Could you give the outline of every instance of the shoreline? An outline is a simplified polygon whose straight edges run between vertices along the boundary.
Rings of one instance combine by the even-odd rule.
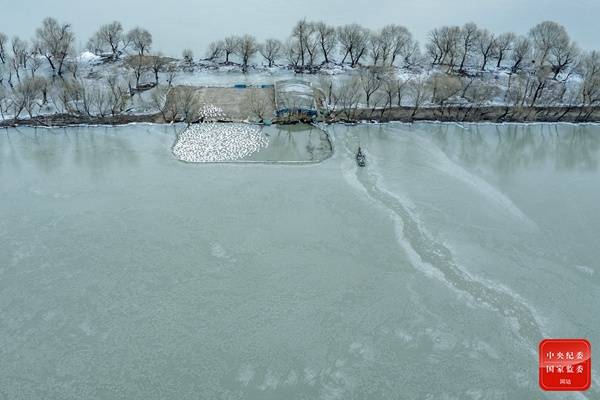
[[[536,107],[530,108],[497,106],[475,107],[423,107],[416,110],[412,107],[403,106],[384,109],[373,109],[359,108],[351,110],[341,110],[333,112],[326,116],[319,116],[313,119],[300,118],[296,119],[274,119],[271,124],[278,125],[289,125],[303,123],[386,123],[391,122],[412,123],[416,122],[447,123],[515,123],[531,124],[538,123],[570,123],[575,124],[600,123],[600,107],[590,108],[577,106],[571,107]],[[23,119],[6,119],[0,121],[0,128],[7,128],[23,126],[28,127],[50,127],[105,126],[116,126],[137,123],[170,124],[175,123],[184,123],[184,121],[165,121],[160,112],[152,114],[128,114],[100,117],[93,117],[70,114],[55,114]],[[250,122],[230,119],[224,119],[210,122],[231,123]],[[200,120],[193,123],[204,122]]]

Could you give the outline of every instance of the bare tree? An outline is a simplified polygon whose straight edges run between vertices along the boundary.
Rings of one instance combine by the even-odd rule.
[[[294,39],[290,38],[286,43],[284,49],[285,54],[284,54],[287,61],[290,66],[296,68],[300,66],[301,59],[299,51],[299,46]]]
[[[124,111],[126,107],[128,99],[128,91],[118,77],[118,72],[113,70],[113,73],[109,74],[106,79],[106,82],[108,90],[108,101],[111,115],[114,117]]]
[[[78,79],[77,74],[79,70],[80,64],[79,60],[77,58],[74,53],[73,51],[69,59],[65,62],[66,70],[70,72],[73,78],[74,79]]]
[[[101,55],[105,52],[104,47],[105,47],[102,39],[99,35],[95,34],[88,40],[87,45],[87,50],[88,50],[97,55]]]
[[[460,44],[461,34],[461,28],[456,26],[445,26],[432,31],[429,36],[429,42],[427,49],[432,59],[432,65],[447,65],[449,71],[455,68],[459,54],[461,54]]]
[[[499,95],[499,89],[497,85],[492,84],[484,82],[480,80],[476,80],[468,86],[464,93],[464,98],[469,101],[469,103],[477,108],[482,106],[492,100]]]
[[[579,48],[575,42],[570,42],[566,45],[560,43],[551,49],[551,56],[549,60],[553,70],[555,79],[562,73],[566,71],[569,67],[573,67],[578,59],[581,52]]]
[[[528,84],[529,90],[525,93],[527,93],[526,99],[528,99],[529,103],[529,108],[533,108],[542,97],[544,92],[548,85],[548,79],[552,71],[550,67],[544,66],[540,66],[535,72],[534,77],[528,77]]]
[[[77,95],[77,101],[76,105],[79,113],[92,117],[95,113],[94,97],[90,86],[86,80],[82,79],[72,79],[72,87],[76,89]]]
[[[147,30],[140,27],[137,27],[128,32],[127,37],[128,42],[132,44],[133,49],[137,51],[139,55],[143,56],[145,52],[148,52],[152,44],[153,39],[151,33]]]
[[[583,107],[587,108],[584,120],[587,120],[591,114],[593,107],[600,105],[600,52],[596,51],[592,51],[592,52],[585,54],[582,61],[583,79],[581,87],[581,98]]]
[[[336,111],[339,107],[340,111],[346,120],[353,120],[359,104],[361,88],[360,77],[353,76],[353,77],[340,83],[339,85],[333,88],[335,102],[337,106]]]
[[[258,51],[258,44],[256,39],[254,36],[246,34],[240,38],[239,43],[238,49],[238,53],[242,61],[242,68],[243,72],[247,72],[249,61],[255,56]]]
[[[338,38],[342,51],[344,55],[341,62],[344,63],[349,55],[350,59],[350,67],[356,67],[367,51],[367,47],[369,40],[369,31],[357,24],[352,24],[350,25],[346,25],[338,28]]]
[[[414,54],[415,43],[410,32],[409,32],[407,28],[402,26],[391,24],[383,27],[380,34],[386,44],[386,50],[383,55],[384,55],[383,63],[385,64],[394,65],[398,58],[402,58],[405,63],[408,63],[408,59]]]
[[[408,90],[412,97],[413,103],[413,111],[410,118],[414,118],[419,108],[424,104],[426,96],[426,80],[422,77],[412,78],[408,83]]]
[[[94,34],[88,43],[88,47],[92,48],[100,46],[102,50],[108,49],[111,51],[113,59],[117,60],[128,45],[127,37],[124,34],[123,28],[121,23],[117,21],[101,26],[98,31]]]
[[[166,122],[168,121],[167,114],[166,105],[170,88],[169,86],[163,85],[158,85],[152,90],[150,98],[150,103],[154,109],[161,113],[164,121]]]
[[[184,49],[182,53],[183,60],[186,65],[188,68],[192,68],[194,64],[194,57],[193,53],[191,49],[187,48],[188,49]]]
[[[36,30],[36,35],[35,46],[37,51],[47,59],[53,71],[57,71],[58,76],[62,75],[62,71],[65,60],[71,51],[75,38],[70,24],[59,24],[54,18],[47,18],[42,21],[42,26]]]
[[[361,69],[360,74],[360,84],[365,94],[366,106],[369,107],[370,105],[371,96],[381,87],[383,83],[382,75],[382,69],[377,67],[371,67],[367,68]]]
[[[484,71],[490,58],[494,56],[496,48],[496,39],[494,34],[485,29],[479,31],[477,40],[479,52],[482,57],[482,63],[481,70]]]
[[[429,78],[427,85],[431,94],[431,102],[438,105],[438,106],[443,113],[443,109],[453,97],[457,96],[463,89],[462,83],[458,77],[444,74],[436,73]]]
[[[310,23],[306,19],[302,19],[295,25],[292,31],[291,38],[295,39],[293,43],[298,46],[298,51],[300,66],[306,66],[307,50],[307,46],[308,38],[311,33],[312,27]]]
[[[154,55],[149,56],[149,63],[150,67],[154,74],[155,80],[155,84],[158,85],[159,79],[159,73],[165,70],[165,67],[169,64],[170,60],[167,58],[162,56],[160,52]]]
[[[12,111],[15,120],[18,120],[21,114],[25,110],[27,103],[35,100],[35,94],[30,91],[31,86],[27,87],[22,84],[24,83],[20,83],[15,86],[10,94],[9,107]]]
[[[21,113],[25,110],[32,119],[41,106],[38,95],[41,93],[41,87],[46,84],[42,78],[31,78],[27,77],[19,84],[15,88],[12,93],[12,102],[15,119],[18,119]]]
[[[23,41],[17,36],[12,38],[11,47],[13,56],[13,60],[15,61],[17,67],[22,66],[23,68],[27,68],[28,52],[27,42]]]
[[[125,65],[131,69],[135,78],[135,83],[137,89],[140,84],[140,79],[150,70],[151,64],[151,58],[137,54],[129,56],[125,59]]]
[[[186,86],[181,86],[169,91],[172,95],[169,101],[174,102],[174,106],[178,115],[181,115],[182,119],[189,125],[198,119],[199,116],[200,104],[195,88]]]
[[[224,42],[220,40],[219,41],[215,41],[210,43],[209,46],[207,53],[207,59],[211,61],[218,61],[222,56],[224,52]]]
[[[552,21],[545,21],[535,26],[530,30],[529,35],[532,40],[535,58],[538,65],[544,65],[548,60],[548,58],[555,47],[561,47],[565,48],[569,46],[570,40],[565,28],[561,25]]]
[[[334,80],[331,76],[327,75],[319,75],[319,80],[317,96],[317,104],[321,106],[325,111],[328,116],[330,110],[335,108],[334,93],[333,87],[334,85]]]
[[[327,64],[333,61],[332,56],[336,49],[337,45],[337,37],[335,28],[322,22],[317,22],[313,24],[320,50],[323,57],[325,63]]]
[[[521,36],[515,40],[514,46],[511,53],[511,59],[512,65],[511,69],[512,73],[516,73],[520,69],[522,68],[523,62],[531,58],[531,52],[532,48],[530,40],[527,37]]]
[[[438,32],[435,30],[430,32],[429,36],[429,40],[425,46],[426,53],[431,61],[431,65],[434,66],[438,64],[443,58],[443,52],[440,43],[439,36]]]
[[[3,65],[6,61],[6,49],[8,38],[5,33],[0,32],[0,61]]]
[[[223,46],[223,51],[225,55],[225,64],[229,64],[230,62],[230,56],[237,53],[237,50],[239,46],[240,38],[236,36],[229,36],[224,39]]]
[[[311,67],[317,64],[318,57],[321,50],[320,43],[320,39],[317,32],[315,24],[311,22],[309,25],[309,30],[306,39],[305,47],[308,59],[307,65]]]
[[[64,112],[75,115],[84,113],[85,106],[82,100],[82,88],[77,80],[66,78],[59,81],[55,86],[58,87],[58,96]]]
[[[368,52],[372,60],[372,63],[374,66],[379,65],[380,61],[382,66],[384,62],[382,61],[389,53],[389,46],[387,49],[386,46],[390,43],[385,43],[384,40],[380,34],[375,32],[370,32],[368,40]],[[384,56],[384,52],[386,52],[386,56]]]
[[[273,99],[266,91],[255,88],[251,88],[246,90],[241,102],[241,110],[247,117],[255,119],[262,123],[268,116],[268,112],[273,109]]]
[[[503,34],[499,35],[496,41],[496,54],[498,59],[497,64],[497,68],[501,68],[502,62],[505,58],[508,52],[512,50],[515,43],[516,37],[515,33],[508,32]]]
[[[475,47],[477,43],[477,39],[479,31],[479,29],[476,24],[471,22],[466,24],[461,28],[460,33],[461,56],[461,60],[459,68],[459,71],[464,71],[464,66],[468,59],[472,54]]]
[[[176,66],[172,63],[169,63],[167,67],[167,83],[169,88],[171,88],[174,80],[177,74],[177,70]]]
[[[86,89],[88,93],[88,97],[90,105],[90,114],[94,114],[103,118],[111,113],[111,109],[109,88],[105,85],[91,85]]]
[[[28,57],[29,59],[29,68],[31,72],[32,78],[34,78],[37,71],[41,66],[43,63],[43,59],[38,53],[33,51],[33,52],[29,53]]]
[[[269,68],[273,67],[276,61],[281,55],[283,48],[283,44],[279,40],[275,39],[267,39],[263,45],[259,46],[259,52],[268,63]]]
[[[106,96],[103,97],[102,94],[107,94],[107,90],[103,90],[102,86],[96,85],[89,85],[89,83],[84,80],[71,79],[67,81],[63,82],[67,88],[67,93],[74,97],[70,104],[71,113],[91,117],[98,115],[104,116],[110,112],[108,105],[108,100]],[[102,102],[105,107],[101,112],[98,108],[96,101]]]
[[[21,83],[21,78],[19,70],[20,70],[18,60],[13,57],[9,57],[9,77],[8,82],[11,87],[13,87],[12,80],[12,76],[13,72],[17,79],[18,83]]]
[[[398,80],[393,72],[389,73],[384,74],[382,78],[382,90],[385,95],[385,101],[383,109],[390,108],[394,105],[394,101],[397,95],[398,97],[398,106],[400,106],[402,98],[404,91],[399,89],[399,85],[404,85],[404,81]],[[382,111],[382,117],[384,112]]]
[[[2,84],[1,86],[2,71],[0,69],[0,118],[5,120],[5,116],[8,112],[11,106],[7,92],[7,91]]]

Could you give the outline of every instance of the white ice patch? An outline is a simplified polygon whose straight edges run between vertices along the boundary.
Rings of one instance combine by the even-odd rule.
[[[245,124],[235,124],[201,123],[203,124],[192,125],[179,135],[173,149],[173,153],[177,159],[188,162],[219,162],[240,160],[268,146],[268,140],[262,133],[259,127]]]
[[[298,381],[298,376],[296,372],[297,371],[291,370],[287,378],[284,383],[286,385],[291,386],[296,385],[296,384]]]
[[[237,380],[244,386],[246,386],[254,379],[255,373],[254,368],[250,365],[245,365],[240,369]]]
[[[264,378],[264,382],[257,388],[263,391],[270,390],[276,390],[279,385],[280,379],[273,371],[269,370],[268,370]]]
[[[594,269],[591,268],[587,266],[581,265],[575,265],[575,268],[581,272],[588,275],[592,276],[594,273]]]
[[[216,258],[223,259],[224,259],[228,258],[226,250],[218,243],[214,241],[211,245],[211,255]]]
[[[77,57],[77,61],[81,63],[93,63],[101,61],[101,57],[89,51],[85,51]]]

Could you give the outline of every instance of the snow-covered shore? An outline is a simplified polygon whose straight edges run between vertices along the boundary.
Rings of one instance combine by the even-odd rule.
[[[520,102],[517,92],[531,90],[523,87],[523,78],[504,67],[490,67],[484,71],[474,68],[467,68],[460,74],[447,74],[441,66],[426,66],[406,68],[394,67],[387,68],[359,67],[330,63],[313,69],[308,73],[299,72],[288,66],[274,66],[250,65],[245,72],[239,64],[201,60],[191,63],[165,57],[159,69],[153,71],[148,66],[136,76],[129,57],[123,57],[116,61],[86,51],[73,59],[74,65],[60,77],[53,77],[51,69],[45,64],[35,71],[30,68],[22,68],[20,82],[3,82],[0,86],[0,126],[31,125],[115,124],[135,122],[167,122],[185,120],[182,110],[171,109],[171,115],[164,112],[172,103],[172,87],[215,88],[218,97],[218,88],[259,88],[271,86],[278,81],[293,78],[308,82],[314,90],[320,112],[318,119],[331,122],[364,120],[373,121],[479,121],[500,122],[559,121],[582,122],[600,120],[600,113],[596,108],[582,107],[577,103],[576,94],[582,82],[582,76],[576,72],[550,80],[544,85],[545,93],[532,108],[524,97]],[[188,105],[196,115],[191,120],[201,119],[203,111],[216,105],[203,103],[204,99]],[[26,98],[18,89],[35,80],[37,94]],[[249,111],[247,115],[224,116],[223,120],[230,121],[256,120]],[[365,96],[369,90],[373,90],[368,101]],[[242,95],[233,101],[243,102]],[[532,88],[534,83],[526,82]]]

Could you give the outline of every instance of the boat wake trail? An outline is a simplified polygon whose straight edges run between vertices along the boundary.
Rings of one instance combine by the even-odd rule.
[[[401,248],[407,255],[413,267],[426,275],[441,281],[450,288],[471,307],[483,307],[494,311],[507,321],[523,345],[535,354],[535,344],[543,336],[541,323],[534,310],[518,295],[503,285],[481,279],[471,275],[457,264],[450,250],[443,244],[436,241],[429,235],[413,212],[410,202],[384,188],[381,177],[377,173],[377,161],[372,157],[368,157],[369,163],[368,168],[361,168],[342,162],[345,177],[350,184],[364,193],[389,213],[396,226],[396,238]],[[345,150],[350,156],[353,150],[346,146]]]
[[[520,221],[522,225],[532,231],[539,231],[538,226],[530,219],[505,195],[490,184],[485,180],[471,173],[453,161],[439,148],[435,144],[428,140],[423,138],[415,137],[415,141],[418,145],[419,151],[426,155],[426,158],[433,161],[434,167],[447,175],[461,182],[472,189],[488,201]]]

